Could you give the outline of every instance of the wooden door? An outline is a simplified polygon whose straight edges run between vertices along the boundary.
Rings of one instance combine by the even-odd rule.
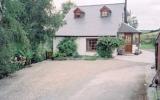
[[[125,52],[128,53],[132,53],[132,35],[128,33],[126,33],[125,36]]]

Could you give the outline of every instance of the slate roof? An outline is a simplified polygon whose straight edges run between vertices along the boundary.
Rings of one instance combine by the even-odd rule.
[[[118,3],[116,4],[112,4],[96,5],[82,6],[78,6],[81,10],[85,12],[85,16],[81,18],[75,19],[74,16],[74,11],[77,7],[71,9],[69,12],[66,16],[64,20],[66,21],[66,24],[61,27],[55,35],[58,36],[117,36],[117,33],[121,24],[123,21],[124,8],[125,4],[123,3]],[[111,16],[105,17],[107,18],[102,18],[100,15],[100,9],[105,6],[107,7],[112,11]]]
[[[118,33],[122,33],[126,32],[133,33],[141,33],[141,32],[137,30],[133,27],[125,23],[121,23],[121,25],[118,31]]]

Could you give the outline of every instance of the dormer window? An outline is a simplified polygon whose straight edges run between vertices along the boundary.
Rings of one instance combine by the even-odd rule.
[[[104,6],[100,9],[100,13],[101,17],[106,17],[111,15],[111,11],[108,7]]]
[[[108,16],[108,12],[107,11],[103,11],[102,13],[101,11],[101,16],[103,17],[107,17]]]
[[[85,14],[80,8],[76,8],[74,11],[74,18],[80,18],[84,16]]]

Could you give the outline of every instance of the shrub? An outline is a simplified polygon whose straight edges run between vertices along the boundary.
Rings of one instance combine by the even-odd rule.
[[[56,60],[67,60],[66,55],[63,53],[61,53],[57,52],[53,54],[53,58],[51,59]]]
[[[58,58],[65,57],[67,56],[63,53],[57,52],[53,55],[54,58]]]
[[[125,42],[123,40],[118,38],[112,37],[103,37],[99,39],[97,45],[97,52],[99,55],[101,57],[106,58],[104,57],[111,58],[112,56],[112,54],[115,48],[117,48],[123,44]]]
[[[10,51],[5,48],[5,51],[3,47],[3,50],[0,50],[0,56],[1,54],[0,59],[0,79],[4,77],[5,76],[6,76],[13,71],[12,70],[12,69],[10,65],[11,65],[10,60],[7,58],[11,58],[10,54],[6,52],[8,52]]]
[[[74,52],[72,56],[75,58],[79,58],[81,56],[77,53],[79,52],[75,52],[75,54]]]
[[[154,45],[156,44],[156,38],[152,38],[151,40],[151,44]]]
[[[68,57],[72,56],[76,53],[77,49],[77,44],[76,46],[75,39],[74,38],[66,37],[68,38],[64,38],[64,40],[63,40],[59,43],[57,47],[59,51],[60,54],[63,54]]]
[[[148,44],[155,45],[156,40],[157,36],[158,35],[154,33],[150,33],[148,34],[142,34],[141,37],[141,43],[144,44]]]

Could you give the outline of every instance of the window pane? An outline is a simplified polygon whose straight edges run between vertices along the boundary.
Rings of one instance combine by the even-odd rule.
[[[135,45],[139,44],[139,34],[134,34],[133,37],[133,44],[137,44]]]
[[[97,39],[87,39],[87,45],[86,48],[87,46],[87,51],[96,51]]]
[[[101,13],[102,18],[103,17],[104,17],[108,16],[108,12],[104,11]]]

